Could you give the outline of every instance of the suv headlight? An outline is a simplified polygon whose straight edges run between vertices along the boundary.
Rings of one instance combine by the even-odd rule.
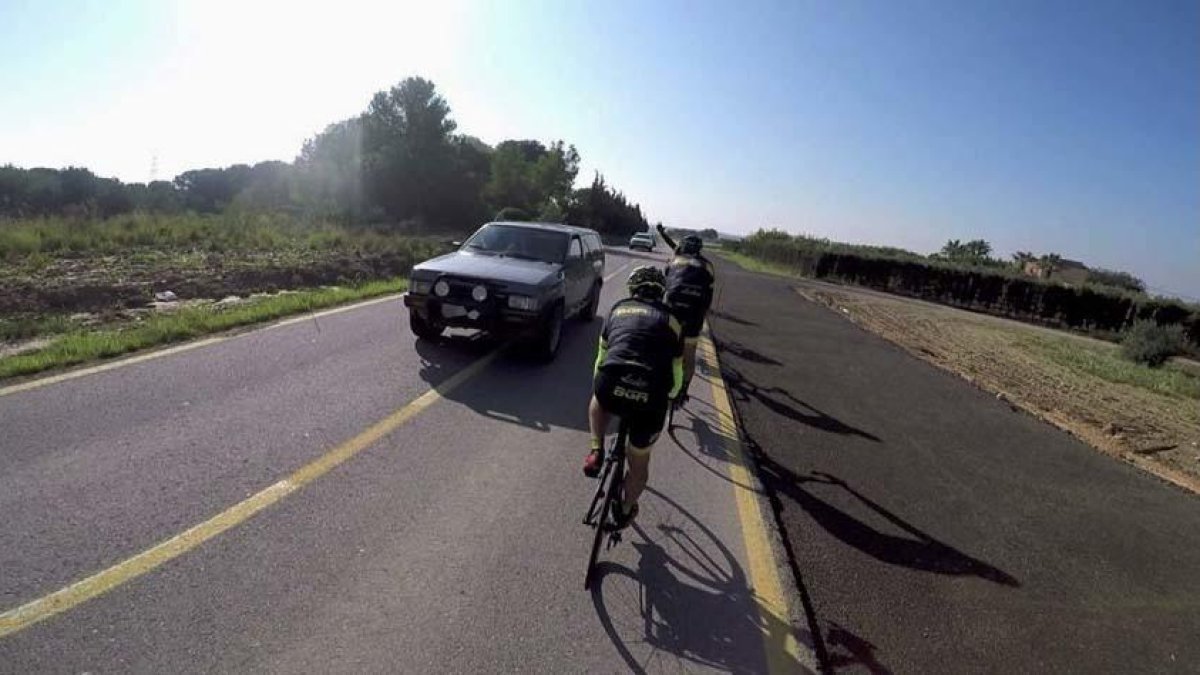
[[[508,306],[511,308],[526,311],[535,311],[538,305],[536,298],[522,295],[510,295],[508,298]]]
[[[409,288],[410,292],[417,295],[428,295],[431,291],[433,282],[429,280],[423,280],[411,279],[410,281]]]

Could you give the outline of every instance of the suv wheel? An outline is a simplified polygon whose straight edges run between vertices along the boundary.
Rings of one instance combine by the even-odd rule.
[[[595,318],[598,307],[601,290],[601,284],[594,284],[586,304],[580,311],[577,317],[581,322],[592,322]]]
[[[427,321],[415,313],[410,313],[410,326],[411,330],[418,338],[433,341],[441,337],[443,328]]]
[[[564,306],[560,303],[554,306],[548,313],[537,337],[534,344],[536,357],[548,362],[554,359],[560,345],[564,321]]]

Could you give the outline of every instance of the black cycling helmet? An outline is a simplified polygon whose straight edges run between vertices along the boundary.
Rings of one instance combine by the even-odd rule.
[[[666,280],[663,272],[657,267],[647,265],[636,268],[630,275],[627,282],[627,287],[631,296],[647,299],[657,300],[661,299],[665,291]]]
[[[681,241],[678,248],[678,252],[687,255],[696,255],[701,252],[703,245],[701,238],[695,235],[686,235]]]

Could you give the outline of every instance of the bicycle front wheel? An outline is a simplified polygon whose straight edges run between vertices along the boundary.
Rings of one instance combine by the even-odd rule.
[[[588,563],[585,579],[585,590],[590,590],[595,580],[596,566],[600,549],[605,536],[611,534],[607,527],[608,522],[624,479],[625,469],[625,453],[626,429],[623,420],[620,425],[616,440],[607,460],[611,465],[611,470],[607,472],[607,483],[604,487],[604,498],[598,515],[594,524],[595,532]]]

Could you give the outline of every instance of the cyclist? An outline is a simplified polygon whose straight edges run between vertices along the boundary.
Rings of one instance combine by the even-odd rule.
[[[621,503],[613,515],[613,523],[618,529],[626,526],[638,515],[637,501],[647,481],[650,452],[662,429],[671,399],[678,395],[682,382],[682,355],[681,326],[662,300],[665,289],[665,278],[661,270],[652,266],[642,266],[632,272],[627,283],[630,296],[614,306],[605,322],[600,339],[594,372],[594,393],[589,406],[591,445],[584,464],[584,474],[591,478],[598,475],[604,460],[603,438],[612,414],[620,416],[628,427],[627,454],[628,466]]]
[[[675,401],[679,406],[685,402],[695,368],[695,355],[698,338],[708,310],[711,305],[715,280],[715,271],[711,261],[702,255],[703,242],[698,236],[688,234],[677,245],[667,233],[660,222],[657,227],[659,234],[675,254],[667,266],[665,300],[682,325],[684,340],[684,382],[681,394]]]

